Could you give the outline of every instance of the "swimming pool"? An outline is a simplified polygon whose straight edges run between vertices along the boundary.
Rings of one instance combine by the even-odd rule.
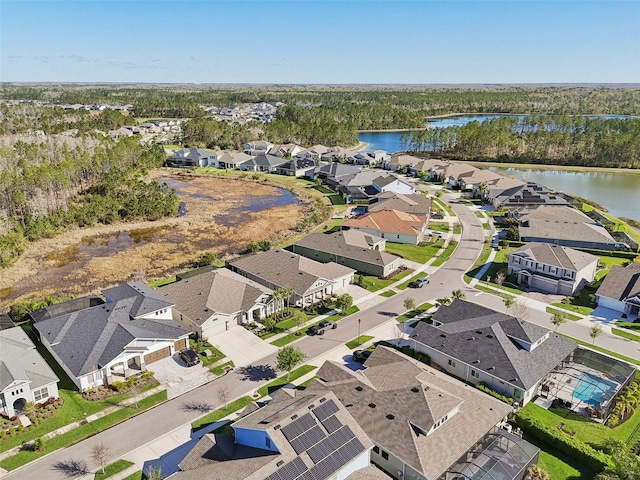
[[[600,406],[603,402],[610,399],[614,394],[617,387],[616,383],[610,381],[588,373],[583,373],[580,380],[573,393],[573,397],[574,397],[584,402],[596,407]]]

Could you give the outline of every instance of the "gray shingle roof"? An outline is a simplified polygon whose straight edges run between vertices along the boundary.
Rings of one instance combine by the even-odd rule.
[[[0,331],[0,392],[16,381],[28,381],[31,391],[59,380],[57,376],[37,351],[34,344],[23,329],[18,326]]]
[[[171,307],[173,304],[159,294],[159,293],[140,282],[131,282],[133,283],[124,284],[104,290],[102,293],[108,301],[114,301],[131,298],[135,299],[129,312],[133,318],[145,315],[163,309]]]
[[[577,271],[598,260],[597,256],[584,252],[554,244],[534,242],[524,245],[514,251],[509,255],[524,256],[524,254],[535,261],[565,269]]]
[[[74,375],[81,376],[102,367],[122,353],[125,346],[137,338],[175,340],[188,334],[189,330],[182,327],[172,320],[166,320],[143,318],[133,318],[132,311],[138,306],[139,300],[136,296],[123,299],[42,321],[34,325],[42,337],[46,339],[58,356]],[[162,300],[163,304],[170,305],[168,301]]]
[[[367,369],[355,372],[336,362],[325,362],[318,372],[318,378],[307,387],[308,392],[332,391],[376,445],[398,457],[428,478],[437,478],[506,415],[512,410],[508,405],[454,379],[432,369],[396,351],[378,346],[366,362]],[[449,419],[433,430],[433,425],[446,414]],[[458,413],[452,413],[458,407]]]
[[[512,187],[504,190],[493,196],[499,201],[501,206],[507,208],[520,206],[533,205],[568,205],[568,202],[558,195],[554,193],[547,188],[530,181],[529,183]],[[492,190],[492,195],[495,193]]]
[[[400,194],[392,192],[385,192],[376,195],[377,201],[369,205],[367,211],[372,212],[383,210],[396,210],[420,216],[429,216],[431,209],[431,199],[420,193],[412,194]]]
[[[217,313],[232,314],[241,311],[245,312],[255,305],[264,294],[271,295],[273,291],[226,268],[221,268],[184,279],[158,288],[157,292],[175,305],[176,309],[200,326],[209,318]]]
[[[606,276],[596,294],[599,296],[610,298],[621,301],[634,297],[640,297],[640,264],[632,263],[625,267],[619,266],[613,266],[610,271]]]
[[[274,285],[292,288],[299,296],[310,290],[320,277],[327,280],[333,280],[353,272],[354,270],[332,262],[324,264],[281,249],[274,249],[267,252],[246,256],[229,262],[230,268],[235,271],[243,271],[262,279]]]
[[[576,348],[576,344],[543,328],[473,303],[455,299],[450,306],[441,306],[431,318],[442,324],[438,328],[420,321],[413,331],[411,338],[417,342],[506,382],[524,390],[532,387]],[[532,344],[549,334],[548,338],[530,351],[519,345],[516,339]]]
[[[374,265],[385,266],[395,261],[401,257],[382,251],[371,249],[371,245],[384,240],[380,237],[375,236],[356,230],[352,229],[350,230],[344,230],[330,234],[310,234],[295,243],[295,245],[303,246],[311,249],[362,261]]]

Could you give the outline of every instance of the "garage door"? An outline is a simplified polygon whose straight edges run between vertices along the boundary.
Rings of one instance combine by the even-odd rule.
[[[180,339],[174,343],[174,347],[175,351],[179,351],[184,349],[187,348],[187,340],[185,339]]]
[[[170,356],[170,347],[165,347],[165,348],[149,354],[144,357],[145,364],[147,365],[159,360]]]
[[[227,321],[220,321],[208,326],[207,328],[203,329],[202,333],[202,337],[207,339],[211,339],[218,334],[222,333],[227,331]]]

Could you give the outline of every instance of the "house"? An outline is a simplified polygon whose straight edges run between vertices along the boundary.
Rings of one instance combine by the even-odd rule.
[[[321,263],[285,250],[274,249],[262,253],[245,256],[227,263],[227,267],[233,271],[272,290],[283,288],[292,290],[291,300],[294,305],[305,307],[340,291],[353,281],[355,270],[333,262]]]
[[[429,217],[431,213],[431,207],[432,203],[430,198],[420,193],[410,194],[400,194],[389,192],[376,195],[375,202],[369,204],[367,208],[367,212],[374,212],[384,210],[395,210],[419,216]]]
[[[263,153],[261,153],[251,158],[240,164],[240,169],[244,171],[265,172],[275,172],[280,165],[287,163],[287,160],[285,160],[281,157]]]
[[[623,318],[633,321],[634,316],[637,318],[640,311],[640,264],[635,263],[631,263],[625,267],[619,266],[613,266],[596,292],[596,299],[599,306],[611,309],[622,313]]]
[[[384,176],[379,176],[372,181],[372,185],[378,192],[382,193],[391,192],[401,194],[411,194],[415,193],[415,189],[412,184],[393,175],[386,175]]]
[[[272,146],[271,148],[267,153],[271,155],[290,158],[296,155],[303,150],[303,147],[292,143],[286,144],[280,144]]]
[[[320,162],[317,160],[309,158],[296,158],[276,167],[276,173],[289,176],[301,177],[311,175],[312,176],[315,169],[320,166]]]
[[[457,186],[459,186],[461,190],[471,191],[473,196],[474,195],[481,190],[485,190],[485,194],[489,192],[489,184],[498,180],[502,175],[496,173],[485,169],[474,169],[470,171],[464,172],[457,177]]]
[[[315,145],[307,149],[304,149],[295,154],[294,157],[299,159],[320,160],[322,155],[332,150],[331,148],[323,145]]]
[[[553,369],[567,358],[578,347],[574,342],[536,325],[467,301],[454,299],[450,306],[441,305],[431,318],[431,323],[419,322],[410,335],[410,341],[414,350],[427,354],[433,362],[445,371],[462,380],[473,384],[484,382],[492,389],[513,399],[523,405],[529,402],[538,392],[540,385]]]
[[[264,406],[257,408],[231,424],[234,434],[205,434],[179,465],[180,471],[171,476],[172,480],[222,479],[227,480],[346,480],[351,474],[370,469],[370,452],[373,444],[348,411],[331,392],[310,394],[293,389],[280,392]],[[358,478],[382,478],[375,475]]]
[[[393,243],[403,243],[417,245],[422,242],[427,231],[428,217],[419,216],[402,212],[397,210],[382,210],[367,213],[357,218],[349,219],[342,224],[342,229],[356,229],[370,234],[379,236]]]
[[[570,296],[579,291],[588,283],[594,281],[597,269],[599,257],[588,253],[553,244],[533,242],[520,247],[508,255],[508,273],[516,276],[516,283],[524,285],[528,288],[543,292]]]
[[[333,179],[329,178],[323,181],[326,185],[339,193],[347,204],[354,203],[367,203],[380,192],[373,186],[373,180],[381,176],[378,171],[368,170],[362,170],[362,171],[348,175],[335,176]],[[354,168],[354,166],[348,165],[343,166]]]
[[[102,292],[106,300],[105,304],[92,307],[37,322],[33,325],[42,342],[81,391],[128,377],[145,370],[149,364],[172,355],[187,346],[187,341],[190,331],[173,321],[172,304],[163,297],[140,282],[134,282],[107,289]]]
[[[361,151],[354,155],[354,163],[361,165],[367,165],[376,166],[381,164],[391,157],[390,156],[389,153],[384,150],[374,150],[372,151]]]
[[[222,169],[240,169],[242,164],[246,162],[251,159],[251,155],[245,153],[239,152],[222,151],[215,153],[215,158],[212,165]]]
[[[419,175],[423,171],[426,175],[425,180],[435,180],[439,179],[439,172],[443,171],[450,163],[440,160],[430,159],[425,159],[416,163],[409,167],[409,171],[414,177]]]
[[[236,325],[247,324],[261,319],[281,309],[282,302],[273,303],[272,290],[224,268],[220,268],[183,279],[155,290],[169,302],[175,305],[173,318],[178,323],[189,329],[199,337],[210,339]]]
[[[255,141],[249,142],[244,145],[244,153],[251,155],[267,154],[275,145],[267,141],[261,140],[257,140]]]
[[[519,236],[521,241],[528,242],[554,243],[559,245],[576,248],[591,248],[605,250],[615,250],[617,242],[604,227],[580,211],[564,205],[541,205],[536,208],[527,208],[516,211],[511,215],[518,219],[519,227]]]
[[[321,160],[329,162],[344,162],[354,158],[354,157],[359,152],[336,146],[330,149],[329,151],[324,153],[320,156]]]
[[[7,329],[0,330],[0,350],[1,354],[0,363],[0,411],[9,418],[19,414],[27,402],[43,403],[49,399],[58,397],[58,378],[51,368],[37,351],[35,346],[25,331],[20,326]]]
[[[14,328],[15,326],[12,319],[7,315],[5,314],[0,314],[0,330],[5,330],[10,328]]]
[[[318,178],[322,180],[324,184],[333,190],[337,191],[342,182],[349,181],[358,175],[362,170],[362,166],[346,164],[335,162],[324,164],[315,169],[313,173],[313,178]]]
[[[537,461],[538,449],[499,427],[512,410],[510,406],[482,392],[389,348],[378,346],[366,361],[364,370],[353,371],[338,362],[326,361],[317,372],[317,378],[304,391],[310,393],[333,393],[373,442],[371,461],[394,479],[417,479],[422,480],[479,478],[493,469],[499,470],[501,479],[522,479],[528,466]],[[500,443],[501,449],[490,447]]]
[[[532,182],[520,184],[518,180],[514,186],[498,191],[495,186],[489,186],[490,194],[488,200],[497,207],[502,207],[510,209],[515,208],[521,208],[527,206],[538,206],[543,205],[552,206],[569,206],[569,203],[561,196],[551,191],[545,187]]]
[[[463,175],[469,175],[480,169],[464,163],[449,163],[442,168],[437,168],[439,178],[442,182],[446,183],[448,188],[454,188],[458,189],[462,188],[458,179]]]
[[[390,158],[386,159],[381,163],[381,167],[386,170],[396,171],[405,169],[406,168],[410,168],[424,159],[410,155],[400,154],[393,154]]]
[[[386,240],[381,237],[362,232],[358,230],[353,229],[340,231],[332,234],[309,234],[289,247],[295,253],[320,262],[334,262],[356,270],[367,275],[374,275],[378,277],[385,277],[396,271],[405,262],[402,258],[396,255],[385,252]]]
[[[166,160],[167,166],[174,167],[201,167],[210,166],[215,163],[215,152],[209,150],[192,147],[190,148],[182,149],[175,152],[174,155]]]

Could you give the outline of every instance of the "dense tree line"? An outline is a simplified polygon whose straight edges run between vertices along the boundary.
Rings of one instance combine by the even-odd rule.
[[[187,121],[183,127],[183,143],[187,146],[194,146],[210,148],[239,150],[243,149],[245,143],[255,138],[255,134],[248,128],[242,125],[229,123],[216,120],[212,118],[205,118],[201,117]]]
[[[446,157],[468,160],[494,160],[508,162],[610,167],[623,168],[640,168],[640,119],[626,119],[560,115],[556,116],[510,116],[494,119],[480,123],[476,121],[460,126],[423,130],[402,135],[408,150],[439,153]]]
[[[161,166],[165,158],[162,148],[141,146],[136,139],[127,139],[117,143],[108,142],[92,150],[79,148],[71,150],[64,145],[34,144],[19,141],[13,149],[0,150],[0,216],[6,219],[4,233],[0,238],[0,266],[6,266],[23,251],[25,242],[53,236],[71,225],[86,226],[98,223],[108,224],[121,220],[145,219],[154,220],[171,215],[177,215],[179,201],[175,192],[164,184],[144,181],[142,177],[147,169]]]

